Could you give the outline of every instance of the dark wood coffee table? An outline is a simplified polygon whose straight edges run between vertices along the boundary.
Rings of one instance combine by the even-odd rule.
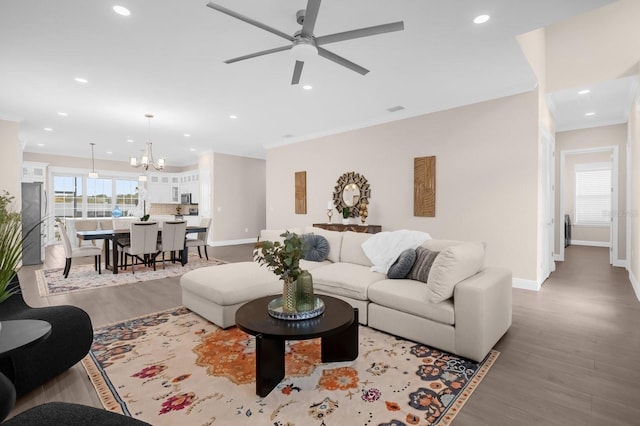
[[[323,295],[319,296],[325,304],[325,310],[323,314],[315,318],[304,320],[282,320],[271,317],[267,310],[267,304],[279,295],[274,295],[257,299],[247,303],[239,308],[236,313],[236,324],[241,330],[256,337],[256,394],[262,397],[266,396],[278,385],[285,375],[285,340],[303,340],[317,338],[321,338],[321,356],[322,362],[329,362],[348,361],[356,359],[358,355],[358,309],[353,307],[348,303],[336,298]]]

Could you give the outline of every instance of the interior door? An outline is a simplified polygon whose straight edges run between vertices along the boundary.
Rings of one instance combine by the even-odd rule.
[[[540,172],[541,174],[541,206],[540,210],[541,220],[541,271],[540,282],[544,282],[555,269],[555,263],[553,259],[554,243],[554,203],[555,199],[554,156],[554,142],[550,135],[545,131],[541,131],[542,136],[541,164]]]

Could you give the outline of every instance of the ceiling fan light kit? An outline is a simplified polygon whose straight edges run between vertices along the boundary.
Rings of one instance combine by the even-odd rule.
[[[321,0],[308,0],[306,9],[296,11],[296,22],[302,25],[301,29],[292,36],[274,28],[214,3],[210,1],[206,6],[210,8],[274,34],[289,41],[290,44],[230,59],[224,62],[228,64],[291,49],[296,60],[291,85],[299,84],[304,62],[314,57],[320,56],[363,75],[367,74],[369,70],[323,48],[321,45],[391,32],[404,30],[404,22],[402,21],[353,30],[317,37],[313,33],[320,5]]]

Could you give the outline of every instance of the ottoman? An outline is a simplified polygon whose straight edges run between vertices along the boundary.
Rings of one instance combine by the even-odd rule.
[[[255,262],[240,262],[201,268],[185,273],[180,280],[182,291],[182,302],[184,306],[222,328],[227,328],[235,325],[235,314],[237,309],[246,302],[260,297],[282,293],[282,283],[273,272]]]

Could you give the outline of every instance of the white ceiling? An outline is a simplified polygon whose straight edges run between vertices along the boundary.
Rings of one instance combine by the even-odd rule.
[[[612,2],[608,0],[325,0],[321,5],[315,29],[316,36],[403,20],[406,30],[327,45],[327,49],[371,70],[365,77],[320,57],[304,65],[301,82],[313,85],[312,91],[290,85],[294,60],[288,51],[224,65],[226,59],[288,44],[277,36],[206,7],[207,0],[104,1],[100,0],[16,0],[0,2],[0,118],[20,121],[20,138],[28,152],[91,157],[89,143],[94,141],[96,158],[126,161],[129,156],[139,154],[147,138],[148,124],[144,114],[154,114],[150,133],[156,157],[165,156],[169,165],[181,166],[196,163],[198,154],[206,150],[262,158],[267,147],[532,90],[537,82],[514,37]],[[215,0],[219,4],[291,35],[301,27],[295,21],[296,10],[305,8],[307,0]],[[570,106],[574,99],[565,94],[552,95],[560,127],[574,128],[580,125],[580,111]],[[131,17],[121,17],[111,10],[115,3],[131,9]],[[489,23],[473,25],[473,17],[484,13],[492,15]],[[406,109],[392,113],[386,109],[400,105]],[[87,78],[88,84],[75,83],[74,77]],[[600,102],[594,91],[589,101]]]

